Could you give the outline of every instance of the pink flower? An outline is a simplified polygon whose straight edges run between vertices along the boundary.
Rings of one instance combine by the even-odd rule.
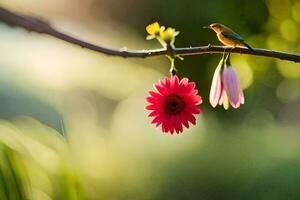
[[[244,97],[242,89],[241,91],[240,83],[239,79],[235,70],[232,66],[226,66],[222,71],[223,64],[224,64],[223,60],[221,60],[215,71],[213,78],[211,87],[210,92],[210,98],[209,96],[210,104],[215,108],[218,104],[223,106],[226,110],[229,108],[229,103],[234,108],[238,108],[242,104],[244,104]]]
[[[231,105],[233,108],[237,108],[242,104],[244,104],[244,95],[242,90],[240,86],[240,82],[236,72],[234,68],[231,66],[224,68],[222,75],[223,85],[224,83],[224,88],[228,96],[229,101]]]
[[[158,83],[153,85],[157,91],[149,91],[149,96],[145,99],[149,103],[146,107],[146,109],[151,111],[148,117],[155,117],[151,122],[157,126],[155,127],[161,126],[163,132],[166,133],[170,132],[172,134],[176,132],[177,134],[183,132],[183,126],[189,129],[189,122],[195,125],[196,123],[196,119],[194,115],[201,113],[201,109],[197,106],[202,103],[202,98],[198,95],[198,91],[195,87],[195,83],[191,82],[189,83],[187,78],[183,78],[180,82],[178,77],[175,75],[170,78],[166,77]]]

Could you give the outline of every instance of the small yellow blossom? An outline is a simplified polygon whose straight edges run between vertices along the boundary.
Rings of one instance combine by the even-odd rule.
[[[155,23],[149,24],[146,28],[146,30],[148,33],[149,34],[146,39],[149,40],[153,39],[160,35],[160,32],[164,31],[165,27],[164,26],[160,26],[158,22],[153,22]]]
[[[160,31],[160,26],[158,22],[155,22],[151,24],[146,27],[146,31],[147,31],[149,35],[158,35]]]
[[[175,39],[175,38],[179,33],[179,31],[175,31],[175,29],[170,27],[168,27],[165,31],[161,31],[160,34],[161,39],[165,42],[168,43],[174,43]]]

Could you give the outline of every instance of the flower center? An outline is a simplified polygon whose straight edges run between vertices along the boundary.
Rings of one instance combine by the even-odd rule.
[[[182,98],[179,96],[175,94],[168,95],[165,99],[163,104],[164,110],[166,113],[174,115],[180,112],[184,109],[185,104]]]

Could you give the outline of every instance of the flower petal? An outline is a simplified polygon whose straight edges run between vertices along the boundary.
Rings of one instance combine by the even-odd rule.
[[[229,101],[228,96],[225,90],[224,89],[223,98],[223,106],[225,110],[228,110],[229,108]]]
[[[154,110],[149,113],[151,114],[148,114],[148,117],[153,117],[158,115],[162,112],[159,110]]]
[[[181,115],[182,123],[186,128],[189,128],[189,123],[187,118],[185,114],[183,114]]]
[[[172,76],[171,79],[170,92],[172,93],[176,93],[178,89],[179,84],[179,80],[177,76]]]
[[[149,91],[150,96],[155,97],[153,98],[157,98],[164,97],[162,95],[158,93],[153,91]]]
[[[149,104],[151,105],[147,105],[146,108],[148,110],[157,110],[158,108],[158,106],[154,104]]]
[[[155,84],[154,86],[159,93],[163,95],[168,95],[169,91],[168,93],[168,89],[158,84]]]
[[[222,84],[221,83],[221,70],[223,63],[223,58],[218,65],[214,73],[210,90],[209,100],[212,107],[216,107],[220,99],[221,95]]]
[[[245,100],[244,95],[242,89],[240,92],[240,103],[243,104],[245,103]]]

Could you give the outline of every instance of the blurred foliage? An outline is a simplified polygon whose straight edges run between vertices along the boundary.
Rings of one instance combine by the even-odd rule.
[[[191,56],[175,63],[181,77],[185,76],[196,83],[204,102],[201,106],[205,112],[197,120],[198,125],[177,136],[163,135],[151,125],[144,109],[147,92],[157,80],[168,74],[169,66],[167,58],[161,57],[142,59],[126,59],[110,57],[83,49],[48,36],[27,32],[19,28],[12,28],[0,23],[0,101],[0,199],[66,200],[87,199],[202,199],[206,200],[225,199],[291,200],[300,198],[300,146],[299,142],[300,102],[300,64],[267,58],[235,54],[232,58],[232,64],[236,67],[245,91],[246,103],[239,109],[226,112],[221,108],[213,109],[208,104],[208,93],[213,73],[221,55]],[[181,1],[167,0],[163,1],[127,0],[87,0],[35,1],[1,0],[0,5],[27,14],[42,17],[64,32],[94,43],[116,48],[147,49],[160,47],[156,41],[146,41],[145,26],[155,21],[180,31],[175,43],[176,47],[219,44],[214,34],[208,30],[203,30],[201,26],[216,22],[223,23],[239,33],[253,47],[292,52],[300,52],[300,0],[255,0],[251,1],[235,0],[222,1],[218,0],[209,1],[199,0]]]

